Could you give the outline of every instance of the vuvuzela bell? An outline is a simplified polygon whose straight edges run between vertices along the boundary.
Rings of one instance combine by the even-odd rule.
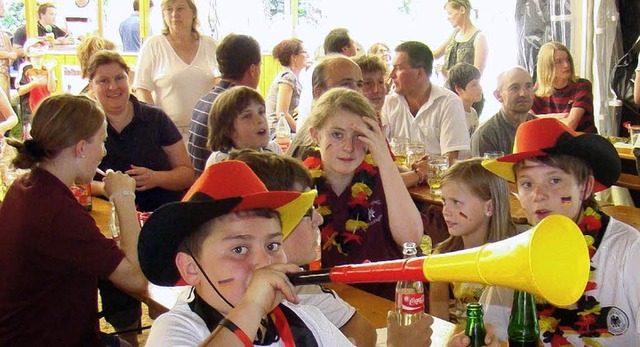
[[[466,250],[417,258],[350,265],[343,265],[315,271],[290,274],[289,278],[294,285],[316,283],[357,283],[396,282],[402,280],[418,280],[432,282],[472,282],[509,287],[529,292],[536,295],[557,306],[565,306],[575,303],[583,292],[588,279],[590,264],[587,247],[583,234],[572,220],[562,215],[552,215],[545,218],[534,227],[525,232],[505,240]]]

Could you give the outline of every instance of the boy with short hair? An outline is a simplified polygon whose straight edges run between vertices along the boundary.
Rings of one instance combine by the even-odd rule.
[[[282,248],[282,241],[300,221],[312,205],[316,191],[296,192],[268,191],[247,165],[238,161],[226,161],[208,167],[195,183],[182,201],[165,205],[154,212],[144,225],[139,242],[139,256],[142,270],[148,279],[158,285],[171,286],[182,280],[195,288],[190,302],[179,301],[171,311],[160,316],[154,323],[147,342],[149,346],[199,345],[240,346],[262,345],[279,346],[294,344],[300,346],[353,346],[316,307],[290,304],[299,302],[285,273],[300,271],[296,265],[286,263],[286,256]]]
[[[640,276],[636,267],[640,260],[640,233],[632,227],[608,216],[600,209],[592,194],[607,188],[617,181],[621,171],[620,159],[613,145],[606,139],[596,134],[579,134],[555,118],[541,118],[522,123],[517,129],[513,153],[497,159],[483,161],[483,167],[516,184],[520,201],[530,223],[534,226],[548,215],[561,214],[573,219],[583,232],[590,256],[590,277],[582,298],[572,306],[556,307],[550,304],[539,304],[537,308],[540,325],[541,340],[548,346],[640,346]],[[490,287],[484,290],[481,300],[484,305],[486,322],[495,323],[498,337],[505,341],[513,291],[505,288]]]
[[[474,133],[479,123],[477,111],[471,106],[483,99],[482,88],[479,81],[481,77],[481,72],[474,66],[468,63],[460,62],[453,66],[448,72],[447,87],[459,96],[462,101],[465,111],[470,137]]]

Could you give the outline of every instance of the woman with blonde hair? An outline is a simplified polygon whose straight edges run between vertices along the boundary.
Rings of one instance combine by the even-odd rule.
[[[307,156],[302,163],[311,170],[319,194],[315,202],[319,213],[323,215],[325,222],[321,225],[322,241],[322,267],[346,264],[357,264],[366,260],[377,261],[402,258],[402,243],[409,242],[419,243],[423,234],[422,219],[404,184],[399,172],[390,154],[385,137],[378,123],[375,111],[369,101],[361,93],[343,88],[336,88],[328,91],[318,99],[307,122],[310,126]],[[395,284],[359,284],[363,290],[394,300]]]
[[[511,220],[509,198],[509,188],[506,180],[490,172],[483,167],[481,157],[457,162],[447,170],[443,178],[442,183],[443,216],[449,232],[450,237],[438,244],[434,251],[436,253],[447,253],[480,246],[486,243],[503,240],[516,234],[516,228]],[[442,283],[430,283],[429,302],[430,314],[445,320],[464,325],[464,321],[467,303],[478,302],[484,288],[482,284],[462,283]]]
[[[99,36],[92,36],[83,40],[76,48],[76,53],[81,71],[81,77],[87,81],[89,78],[87,68],[91,59],[97,51],[106,50],[115,50],[117,46],[113,42]],[[93,93],[90,89],[89,83],[87,84],[80,93],[85,94],[93,98]]]
[[[537,87],[532,108],[532,112],[541,117],[548,117],[557,118],[575,131],[590,133],[597,133],[593,115],[593,102],[592,85],[590,81],[576,76],[573,59],[567,47],[561,43],[553,41],[545,44],[540,48],[537,63]]]
[[[199,33],[198,29],[197,9],[193,0],[162,0],[161,5],[164,27],[161,34],[151,37],[145,41],[141,50],[136,69],[134,84],[137,98],[143,102],[158,106],[164,110],[179,129],[185,139],[188,135],[188,130],[194,105],[198,102],[199,98],[207,93],[214,87],[217,70],[216,51],[217,43],[213,38]]]
[[[29,173],[15,180],[7,192],[0,213],[0,228],[3,240],[0,244],[0,263],[4,264],[0,276],[0,346],[50,345],[53,340],[57,345],[74,346],[114,345],[117,339],[112,336],[100,336],[98,330],[97,279],[108,279],[127,292],[144,295],[148,284],[140,269],[137,253],[137,246],[140,227],[135,212],[135,181],[125,174],[108,172],[104,182],[106,194],[115,206],[121,230],[121,243],[119,247],[113,240],[105,238],[91,216],[78,202],[70,188],[73,183],[89,183],[105,153],[104,142],[107,138],[105,115],[96,102],[84,96],[62,94],[45,98],[35,112],[31,132],[32,139],[24,141],[7,140],[19,152],[12,163],[18,168],[31,169]]]

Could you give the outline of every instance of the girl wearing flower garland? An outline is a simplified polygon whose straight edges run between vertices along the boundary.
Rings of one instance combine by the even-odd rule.
[[[303,164],[310,169],[319,194],[315,202],[318,212],[324,216],[324,222],[321,226],[322,242],[322,267],[402,258],[401,245],[405,242],[420,242],[423,232],[422,219],[403,182],[399,172],[390,155],[384,135],[377,122],[375,110],[364,96],[357,92],[343,88],[336,88],[325,93],[316,103],[307,121],[310,125],[310,138],[313,142],[304,145],[310,146]],[[395,293],[395,283],[358,285],[364,290],[393,300]]]
[[[509,188],[506,180],[488,171],[481,165],[482,159],[476,158],[457,162],[447,170],[442,180],[443,214],[450,236],[436,247],[433,253],[446,253],[480,246],[488,242],[500,241],[516,234],[516,228],[511,220],[509,200]],[[466,318],[466,303],[478,302],[484,288],[483,284],[457,282],[453,283],[439,282],[430,284],[429,297],[429,313],[440,318],[464,326]]]
[[[640,233],[632,227],[608,216],[600,211],[592,193],[605,189],[617,181],[621,170],[620,160],[614,147],[608,140],[596,134],[578,134],[560,121],[550,118],[542,118],[523,123],[517,130],[513,154],[482,163],[486,168],[516,184],[521,203],[531,224],[534,225],[550,214],[561,214],[573,219],[583,231],[591,259],[590,266],[591,272],[583,296],[573,305],[565,307],[556,307],[549,304],[538,304],[538,310],[541,339],[546,346],[640,346],[640,273],[637,269],[640,259]],[[480,301],[485,304],[485,322],[493,323],[501,340],[506,339],[506,331],[512,299],[512,291],[498,288],[486,288]]]

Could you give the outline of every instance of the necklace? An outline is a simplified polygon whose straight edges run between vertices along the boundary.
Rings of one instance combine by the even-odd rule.
[[[588,293],[599,287],[595,280],[595,268],[591,264],[588,282],[583,295],[576,304],[576,309],[558,308],[549,304],[539,305],[538,310],[540,331],[542,332],[543,342],[548,343],[553,347],[558,347],[571,345],[563,334],[578,334],[586,346],[595,346],[599,344],[591,338],[611,336],[605,324],[600,323],[601,306],[599,301]],[[590,260],[592,259],[598,248],[608,221],[608,217],[603,220],[602,215],[590,207],[586,207],[582,222],[578,225],[583,232],[588,248]]]
[[[312,148],[308,157],[303,161],[303,165],[309,169],[319,193],[315,200],[316,210],[324,217],[324,221],[320,228],[322,237],[322,250],[329,250],[335,247],[339,253],[348,256],[350,250],[362,243],[362,239],[368,228],[370,219],[369,212],[369,198],[372,194],[378,170],[370,154],[367,154],[362,162],[356,169],[349,189],[350,195],[347,203],[348,217],[343,227],[337,228],[330,217],[332,213],[329,194],[332,190],[328,185],[319,152],[319,148]]]

